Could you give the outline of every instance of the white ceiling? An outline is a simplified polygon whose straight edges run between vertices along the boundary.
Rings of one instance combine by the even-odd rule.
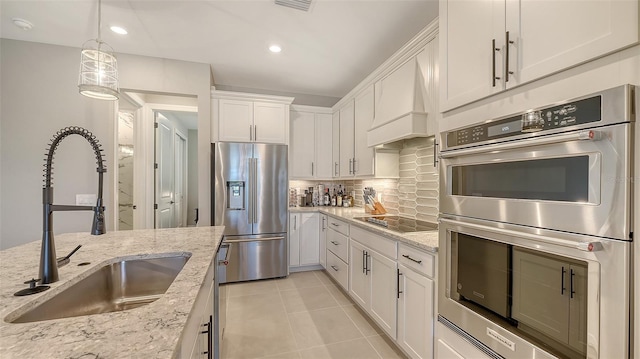
[[[438,15],[438,0],[313,0],[310,11],[306,12],[275,5],[273,0],[102,0],[102,38],[118,52],[191,61],[211,64],[215,83],[220,85],[323,96],[342,97]],[[82,47],[84,42],[97,36],[97,0],[0,0],[0,36],[4,38],[77,47]],[[30,31],[22,30],[12,24],[13,17],[25,18],[36,26]],[[127,36],[118,35],[108,30],[111,25],[120,25],[130,31]],[[278,43],[284,50],[278,54],[270,53],[267,48],[273,43]]]

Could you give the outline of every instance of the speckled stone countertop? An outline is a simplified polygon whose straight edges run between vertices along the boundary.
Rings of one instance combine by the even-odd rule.
[[[355,217],[370,216],[370,214],[365,213],[363,208],[349,207],[327,207],[321,206],[319,207],[289,207],[289,212],[318,212],[326,214],[348,222],[349,224],[358,226],[396,240],[421,249],[435,253],[438,249],[438,230],[406,233],[401,233],[376,225],[353,219]]]
[[[71,262],[59,270],[60,281],[52,284],[48,291],[25,297],[15,297],[13,293],[26,287],[23,282],[37,276],[40,256],[40,240],[5,250],[0,252],[0,355],[2,359],[19,358],[171,358],[179,343],[182,331],[222,236],[224,227],[190,227],[177,229],[145,230],[110,232],[100,236],[92,236],[87,233],[62,234],[55,237],[57,256],[65,256],[79,244],[83,247],[71,257]],[[115,262],[113,257],[144,258],[190,253],[190,258],[167,291],[161,298],[147,305],[124,311],[28,323],[15,324],[4,322],[7,316],[13,317],[53,296],[106,264]],[[86,266],[77,266],[82,262],[92,262]]]

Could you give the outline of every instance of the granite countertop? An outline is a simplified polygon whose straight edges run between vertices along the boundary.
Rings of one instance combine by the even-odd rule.
[[[177,346],[198,292],[203,282],[221,239],[224,227],[188,227],[190,228],[109,232],[100,236],[92,236],[87,233],[62,234],[55,237],[57,256],[64,256],[81,243],[83,247],[71,257],[71,262],[59,270],[60,281],[50,284],[51,289],[27,297],[15,297],[13,293],[26,287],[23,282],[38,275],[41,240],[0,251],[0,355],[3,359],[20,358],[171,358]],[[113,257],[140,258],[157,257],[167,253],[178,254],[191,253],[190,258],[167,291],[161,298],[147,305],[124,311],[28,323],[15,324],[4,322],[7,315],[25,311],[59,292],[92,273],[105,264],[113,262]],[[83,262],[91,262],[86,266],[77,266]]]
[[[400,242],[431,252],[436,253],[438,249],[438,230],[406,233],[401,233],[376,225],[354,219],[355,217],[370,216],[371,214],[366,214],[363,208],[355,207],[328,207],[320,206],[318,207],[289,207],[289,212],[319,212],[344,220],[350,224],[363,228],[387,237],[392,238]]]

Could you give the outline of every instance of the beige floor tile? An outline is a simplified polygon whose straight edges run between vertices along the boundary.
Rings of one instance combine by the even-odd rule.
[[[277,286],[273,280],[260,280],[258,281],[253,281],[247,282],[226,284],[229,293],[228,294],[229,297],[234,297],[257,294],[260,294],[272,292],[277,292],[278,290]]]
[[[318,286],[320,287],[298,288],[299,289],[285,290],[280,292],[287,313],[292,313],[296,312],[307,311],[338,306],[338,304],[325,286]]]
[[[326,345],[326,346],[317,347],[300,351],[300,355],[302,359],[375,359],[379,358],[378,354],[366,339],[361,338],[355,340]]]
[[[366,338],[369,342],[383,359],[406,359],[406,356],[397,348],[395,344],[388,339],[385,335],[378,335],[376,336],[371,336]]]
[[[271,293],[259,294],[228,298],[227,309],[227,321],[243,321],[261,318],[265,320],[271,320],[274,318],[286,317],[286,311],[280,295],[278,292]]]
[[[359,308],[355,305],[348,306],[344,306],[342,307],[349,317],[355,324],[358,329],[362,332],[364,336],[374,335],[383,333],[381,329],[370,319],[364,314],[360,312]]]
[[[319,270],[317,271],[313,271],[318,279],[325,285],[334,285],[335,283],[327,273],[323,270]]]
[[[272,320],[263,320],[261,319],[227,322],[223,344],[223,359],[243,359],[258,358],[270,355],[293,352],[297,350],[296,343],[285,313],[281,318]]]
[[[350,306],[355,304],[353,302],[338,285],[327,285],[326,287],[331,294],[338,303],[339,305],[344,306]]]
[[[361,333],[345,313],[340,306],[333,308],[323,309],[307,312],[302,312],[289,314],[289,319],[299,349],[314,347],[364,337]]]
[[[278,354],[266,356],[260,359],[300,359],[300,355],[297,351],[295,352],[291,352]]]
[[[298,288],[304,288],[318,286],[322,286],[322,283],[312,271],[303,272],[291,273],[287,278],[279,279],[275,281],[279,290],[286,290]]]

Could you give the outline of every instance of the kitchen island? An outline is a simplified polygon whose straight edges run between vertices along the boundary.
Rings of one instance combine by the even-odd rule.
[[[93,236],[88,233],[61,234],[55,237],[57,257],[63,257],[81,243],[82,248],[71,257],[71,262],[59,269],[60,281],[50,284],[50,289],[40,293],[18,298],[12,294],[26,287],[24,282],[38,276],[41,240],[0,251],[0,352],[2,359],[17,358],[172,358],[176,349],[180,344],[181,335],[194,304],[197,295],[220,242],[224,227],[191,227],[189,228],[123,231],[109,232],[100,236]],[[105,264],[111,263],[115,257],[130,259],[156,257],[163,254],[190,254],[190,258],[166,292],[157,300],[147,305],[123,311],[19,324],[8,323],[4,320],[8,315],[12,318],[53,296],[94,272]],[[89,265],[77,265],[88,261]]]

